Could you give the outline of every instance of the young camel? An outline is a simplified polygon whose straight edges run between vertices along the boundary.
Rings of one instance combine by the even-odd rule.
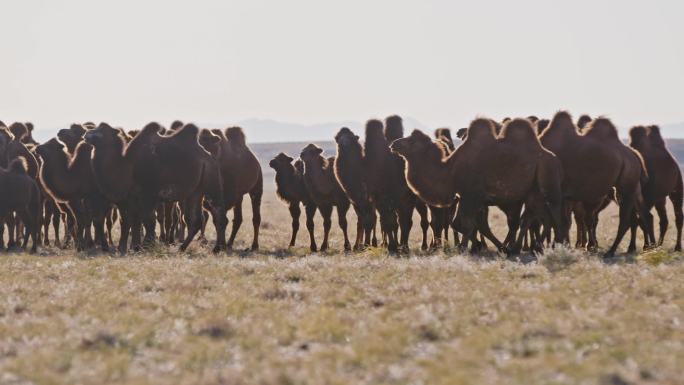
[[[655,206],[660,222],[660,232],[657,244],[654,233],[644,234],[645,238],[650,238],[650,243],[662,246],[668,226],[667,212],[665,206],[667,197],[673,203],[677,232],[675,247],[675,251],[681,251],[682,228],[684,223],[684,214],[682,210],[682,202],[683,188],[681,171],[676,160],[668,150],[662,137],[658,126],[635,126],[630,131],[630,146],[641,154],[645,163],[648,174],[648,180],[642,187],[645,210],[649,211]],[[635,221],[632,225],[630,249],[635,249],[636,228],[637,224]],[[652,222],[648,227],[654,232]]]
[[[281,152],[269,162],[269,166],[275,170],[276,174],[275,178],[277,195],[288,206],[292,221],[292,234],[289,245],[291,247],[295,246],[296,237],[299,229],[299,219],[301,212],[300,203],[304,204],[306,215],[306,223],[310,236],[310,244],[314,246],[315,242],[313,235],[313,218],[317,207],[309,195],[304,180],[304,166],[302,160],[297,160],[294,165],[292,163],[294,159],[286,154]]]
[[[338,221],[339,225],[342,230],[344,238],[344,250],[351,250],[351,245],[348,238],[346,214],[349,208],[350,204],[349,200],[335,178],[334,169],[335,157],[326,158],[321,155],[323,151],[321,148],[313,144],[309,144],[301,152],[300,157],[304,163],[304,182],[310,197],[316,205],[323,218],[324,224],[324,238],[319,250],[324,251],[328,249],[328,239],[331,226],[331,218],[333,206],[337,207]],[[312,239],[311,250],[315,252],[316,246],[315,241],[313,241],[313,223],[309,231]]]

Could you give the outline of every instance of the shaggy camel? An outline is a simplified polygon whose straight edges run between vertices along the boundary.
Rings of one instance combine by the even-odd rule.
[[[537,139],[530,122],[524,119],[515,119],[505,126],[500,139],[495,136],[495,126],[490,119],[475,119],[469,128],[466,141],[447,158],[441,147],[417,129],[407,138],[394,141],[391,149],[405,158],[407,165],[406,178],[412,189],[424,200],[430,204],[443,207],[451,205],[457,193],[461,196],[457,217],[454,222],[466,240],[473,240],[473,233],[476,228],[502,250],[504,245],[493,236],[482,214],[487,205],[508,205],[526,201],[533,191],[540,193],[549,210],[557,234],[561,234],[558,225],[561,216],[560,165],[553,154],[544,149]],[[516,252],[522,247],[522,236],[519,237],[512,252]]]
[[[0,167],[0,218],[6,217],[15,211],[24,225],[25,229],[23,240],[21,247],[25,249],[30,236],[32,240],[31,252],[35,253],[37,249],[40,215],[40,192],[35,181],[27,172],[27,167],[23,158],[16,158],[11,160],[7,169]]]
[[[376,146],[385,158],[387,156],[390,165],[386,172],[393,176],[388,180],[391,184],[390,189],[393,198],[396,202],[398,213],[399,227],[401,231],[400,242],[401,247],[408,249],[408,241],[413,222],[412,222],[414,207],[419,214],[422,233],[422,242],[421,247],[423,250],[427,248],[427,232],[429,225],[427,205],[422,201],[418,199],[414,193],[409,187],[404,176],[405,172],[405,163],[403,159],[389,150],[389,144],[398,139],[403,138],[404,132],[402,119],[397,115],[391,115],[385,119],[385,123],[384,134],[386,142],[383,143],[378,137],[376,140]],[[367,138],[366,147],[369,143]]]
[[[78,145],[72,158],[65,152],[64,144],[54,138],[49,141],[36,147],[36,151],[42,159],[40,174],[40,181],[42,186],[55,201],[66,204],[71,215],[67,217],[67,224],[71,231],[78,251],[83,250],[87,247],[85,234],[92,220],[97,236],[103,250],[108,250],[108,245],[104,232],[104,217],[108,209],[108,203],[97,187],[90,164],[92,147],[84,142]]]
[[[608,257],[613,256],[630,224],[635,204],[643,221],[644,226],[648,226],[648,219],[650,215],[644,208],[641,197],[640,183],[648,177],[641,156],[634,150],[626,146],[620,141],[616,129],[610,120],[603,118],[594,119],[585,129],[583,134],[579,133],[569,113],[560,110],[553,118],[549,125],[540,136],[541,143],[559,158],[563,166],[563,191],[565,200],[582,203],[585,213],[583,224],[588,229],[595,229],[596,214],[608,194],[615,188],[619,199],[619,223],[615,240],[604,256]],[[595,230],[589,230],[588,248],[593,249],[597,247]],[[569,218],[564,215],[564,230],[569,229]]]
[[[337,148],[337,153],[334,164],[334,171],[337,182],[347,196],[353,206],[358,218],[356,239],[354,245],[354,251],[370,245],[377,246],[377,240],[372,239],[376,221],[376,216],[370,192],[367,185],[368,176],[362,147],[357,136],[348,127],[342,127],[335,136]]]
[[[224,213],[220,184],[212,191],[205,191],[205,179],[220,178],[216,161],[198,142],[200,129],[190,123],[167,137],[159,135],[160,125],[153,122],[144,127],[131,141],[126,148],[124,157],[133,163],[133,179],[135,186],[139,188],[141,204],[141,218],[145,227],[145,243],[154,243],[156,225],[155,210],[160,202],[183,201],[184,217],[188,225],[188,235],[180,247],[181,252],[185,250],[202,226],[202,203],[203,197],[210,202],[215,214],[218,238],[214,250],[218,251],[222,245],[221,233],[225,228],[225,221],[220,213]]]
[[[304,166],[301,160],[297,160],[294,165],[292,164],[293,158],[281,152],[269,162],[269,166],[275,170],[276,174],[275,178],[277,195],[288,206],[292,221],[292,234],[289,245],[291,247],[295,246],[296,237],[299,229],[299,218],[301,213],[300,202],[304,205],[306,213],[306,222],[310,237],[313,233],[313,218],[315,213],[316,207],[313,201],[307,191],[304,179]],[[310,240],[312,245],[316,243],[312,236]]]
[[[226,243],[225,239],[225,227],[221,230],[216,229],[220,239],[219,249],[231,249],[243,220],[242,211],[242,203],[245,194],[249,194],[252,210],[253,239],[250,249],[256,251],[259,247],[259,231],[261,220],[261,201],[263,193],[263,177],[261,167],[256,157],[247,145],[245,135],[240,127],[230,127],[223,132],[219,130],[211,130],[218,140],[215,144],[211,145],[215,153],[212,155],[217,163],[215,167],[219,174],[219,186],[222,190],[222,197],[220,213],[215,206],[211,213],[216,226],[216,221],[226,222],[226,211],[233,209],[234,214],[230,237]],[[217,182],[208,180],[204,182],[205,190]]]
[[[317,207],[323,218],[324,226],[324,238],[320,248],[321,252],[327,250],[328,246],[328,239],[331,226],[331,217],[333,206],[337,207],[338,221],[339,225],[342,230],[344,238],[344,250],[351,250],[351,246],[348,238],[346,214],[349,208],[350,204],[349,200],[336,179],[334,169],[335,157],[326,158],[321,155],[323,151],[321,148],[313,144],[308,144],[301,152],[300,157],[304,163],[304,182],[310,197]],[[311,247],[312,252],[316,250],[316,245],[313,239],[313,223],[309,230],[310,236],[312,240]]]
[[[682,210],[682,199],[683,191],[681,171],[676,160],[668,150],[662,137],[658,126],[635,126],[630,131],[630,146],[640,153],[645,163],[649,178],[642,188],[645,209],[649,211],[655,206],[660,222],[660,232],[657,246],[662,245],[668,226],[667,212],[665,206],[668,196],[673,204],[677,231],[677,236],[675,246],[675,251],[681,251],[682,226],[684,221],[684,214]],[[636,223],[633,222],[630,249],[635,242]],[[655,234],[644,234],[650,238],[651,243],[655,243]],[[653,233],[653,223],[649,227]]]

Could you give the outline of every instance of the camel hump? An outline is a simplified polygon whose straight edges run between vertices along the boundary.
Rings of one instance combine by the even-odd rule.
[[[387,141],[386,137],[383,132],[383,124],[380,120],[374,119],[370,119],[372,120],[367,121],[365,129],[366,142],[371,141],[376,142],[380,141],[385,142]]]
[[[297,159],[294,163],[294,167],[295,169],[298,173],[303,174],[304,172],[304,163],[301,159]]]
[[[157,122],[151,122],[144,126],[143,129],[131,136],[136,137],[140,136],[141,137],[153,134],[157,134],[160,131],[161,127]],[[129,135],[130,133],[136,130],[130,130]]]
[[[397,115],[392,115],[386,118],[385,123],[384,135],[387,141],[390,143],[397,139],[404,137],[404,133],[403,122],[401,117]]]
[[[487,143],[496,141],[495,127],[494,123],[491,119],[483,118],[477,118],[471,122],[466,135],[466,141],[478,143]]]
[[[607,139],[614,139],[619,141],[618,133],[616,128],[612,122],[607,118],[603,117],[599,117],[591,122],[587,125],[584,134],[585,136],[600,139],[602,140]]]
[[[507,122],[503,127],[499,135],[502,140],[507,142],[524,143],[538,143],[538,139],[532,124],[528,119],[517,118]]]
[[[194,124],[190,123],[185,125],[180,129],[168,137],[176,139],[183,141],[187,141],[192,142],[197,141],[198,136],[201,130]]]
[[[577,133],[577,129],[573,121],[573,119],[570,113],[566,111],[561,110],[556,113],[549,123],[547,127],[543,132],[550,131],[564,131]]]
[[[630,129],[629,134],[631,142],[632,143],[642,143],[648,136],[648,129],[644,126],[635,126]]]
[[[20,156],[12,160],[9,165],[9,171],[16,174],[25,175],[27,174],[28,166],[26,159],[24,157]]]
[[[242,146],[246,146],[246,138],[242,128],[238,126],[233,126],[235,127],[230,127],[225,130],[225,137],[230,141],[234,143]]]
[[[665,147],[665,143],[660,130],[659,126],[656,125],[652,125],[648,127],[648,136],[652,144],[662,147]]]

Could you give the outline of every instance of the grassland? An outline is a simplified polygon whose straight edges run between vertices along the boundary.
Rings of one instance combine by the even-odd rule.
[[[482,256],[458,255],[454,252],[423,253],[415,250],[399,259],[375,248],[360,254],[342,254],[339,229],[333,227],[331,252],[308,255],[306,233],[301,231],[296,248],[285,249],[290,229],[288,212],[270,191],[265,194],[262,251],[211,255],[209,246],[194,244],[186,255],[164,248],[124,257],[46,249],[40,255],[0,254],[0,384],[166,384],[538,384],[683,384],[684,369],[684,257],[667,252],[671,245],[645,254],[624,256],[606,264],[599,256],[562,248],[548,251],[532,264],[510,261],[493,253]],[[606,246],[615,228],[615,208],[602,215],[600,243]],[[237,247],[246,248],[252,235],[248,214]],[[491,220],[497,233],[504,231],[503,215],[494,213]]]

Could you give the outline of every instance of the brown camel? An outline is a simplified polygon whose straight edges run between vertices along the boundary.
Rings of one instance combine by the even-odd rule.
[[[365,162],[363,150],[358,137],[348,127],[342,127],[335,137],[337,148],[337,154],[335,158],[334,171],[336,180],[353,206],[358,218],[356,239],[354,245],[354,251],[371,245],[377,246],[377,240],[373,240],[372,236],[376,221],[375,210],[367,183],[369,177]]]
[[[35,253],[37,249],[40,215],[40,192],[35,181],[27,172],[27,168],[23,158],[16,158],[11,160],[7,169],[0,167],[0,218],[5,218],[13,212],[16,212],[24,225],[25,229],[23,240],[21,247],[25,249],[28,243],[29,237],[32,239],[31,253]]]
[[[397,206],[397,213],[401,234],[399,243],[403,248],[408,249],[408,241],[413,222],[412,222],[414,207],[419,214],[422,233],[422,240],[421,249],[427,249],[427,232],[429,225],[427,205],[417,197],[409,187],[404,176],[405,172],[405,163],[403,159],[389,150],[389,144],[398,139],[403,138],[404,132],[402,119],[397,115],[391,115],[385,119],[385,127],[384,134],[386,141],[382,146],[377,146],[384,155],[383,156],[391,158],[390,168],[386,171],[392,175],[390,182],[391,183],[390,190]],[[375,142],[381,143],[379,137]],[[366,140],[366,146],[368,146],[368,140]]]
[[[448,149],[449,153],[450,152],[455,150],[455,145],[451,134],[451,130],[448,128],[439,128],[435,130],[435,139],[439,139],[440,140],[445,144],[447,145]]]
[[[675,246],[675,251],[681,251],[682,226],[684,221],[684,215],[682,211],[682,199],[683,191],[681,171],[676,160],[668,150],[662,137],[658,126],[635,126],[630,131],[630,146],[640,153],[645,163],[649,178],[642,188],[645,209],[649,211],[655,206],[660,222],[660,232],[657,246],[662,245],[668,226],[667,212],[665,206],[668,196],[673,205],[677,230],[677,236]],[[635,238],[636,223],[633,222],[630,249],[635,243]],[[650,242],[655,243],[655,234],[645,234],[645,237],[650,237]],[[649,227],[653,232],[652,223]]]
[[[561,234],[558,224],[561,216],[560,167],[553,154],[544,149],[537,139],[530,122],[525,119],[513,119],[502,129],[501,138],[496,138],[494,121],[487,119],[477,119],[469,126],[467,138],[450,156],[446,157],[441,147],[417,129],[407,138],[395,141],[392,145],[392,150],[404,157],[407,163],[406,177],[411,188],[428,203],[437,206],[446,207],[453,204],[457,192],[461,197],[455,222],[466,240],[473,240],[473,232],[476,228],[502,250],[504,245],[496,239],[490,231],[482,214],[487,205],[509,205],[527,201],[533,192],[539,192],[554,219],[555,234]],[[516,243],[517,250],[522,246],[522,236]]]
[[[232,209],[234,213],[233,222],[230,237],[226,243],[225,239],[225,230],[217,230],[221,239],[220,248],[231,249],[243,220],[242,205],[244,195],[249,194],[252,211],[253,239],[250,249],[256,251],[259,247],[259,231],[261,220],[261,201],[263,193],[263,177],[261,167],[256,157],[246,144],[246,137],[240,127],[230,127],[223,132],[219,130],[211,130],[213,134],[219,141],[212,145],[215,149],[214,158],[218,161],[219,178],[222,191],[221,213],[212,212],[215,225],[217,220],[225,222],[226,212]],[[204,185],[210,185],[215,182],[206,181]]]
[[[40,174],[40,181],[42,186],[55,201],[66,204],[71,215],[67,217],[69,226],[76,242],[77,251],[83,250],[87,247],[85,233],[92,222],[96,231],[96,237],[100,242],[103,250],[108,250],[108,245],[104,232],[104,217],[109,207],[106,200],[97,187],[90,164],[92,147],[84,142],[78,145],[71,160],[61,142],[54,138],[49,141],[36,147],[36,151],[42,159]]]
[[[331,218],[333,206],[337,208],[338,220],[339,225],[342,230],[344,238],[344,250],[351,250],[351,246],[348,238],[346,214],[349,208],[350,204],[349,200],[335,178],[334,166],[335,162],[335,157],[326,158],[321,155],[323,151],[321,148],[313,144],[308,144],[301,152],[300,157],[304,163],[304,182],[310,197],[317,207],[323,218],[324,224],[324,238],[320,250],[325,251],[328,247],[328,239],[331,226]],[[311,239],[313,239],[313,223],[309,231]],[[316,246],[315,241],[312,241],[311,250],[315,250]]]
[[[586,115],[582,115],[578,118],[577,125],[577,126],[581,133],[582,130],[583,131],[592,120],[592,118],[588,115],[584,114]]]
[[[304,166],[302,160],[297,160],[294,165],[292,164],[293,158],[281,152],[269,162],[269,166],[275,170],[276,174],[275,178],[277,195],[288,206],[292,221],[292,234],[289,245],[290,247],[295,246],[296,237],[299,229],[299,218],[301,213],[300,202],[304,205],[306,213],[306,224],[310,235],[313,235],[313,218],[316,210],[316,206],[308,193],[304,180]],[[311,245],[315,245],[315,239],[310,237]]]
[[[57,137],[60,141],[64,143],[66,147],[69,154],[74,154],[75,150],[78,145],[82,140],[87,130],[83,125],[79,124],[73,124],[67,129],[62,129],[58,131]]]
[[[615,240],[604,256],[608,257],[613,256],[630,224],[635,204],[642,218],[648,218],[650,214],[644,209],[642,202],[640,184],[647,176],[643,161],[638,153],[622,143],[612,122],[605,118],[596,118],[585,128],[584,133],[580,134],[573,122],[571,115],[564,111],[560,111],[554,117],[547,128],[540,136],[541,143],[559,158],[563,166],[563,191],[565,199],[571,202],[581,202],[585,211],[584,226],[589,229],[595,228],[596,213],[606,197],[615,187],[620,203],[619,223]],[[595,232],[589,231],[588,248],[597,248]],[[569,219],[565,215],[564,226],[566,232],[569,227]],[[644,221],[646,227],[648,220]]]
[[[139,188],[141,203],[141,218],[145,227],[145,243],[155,242],[156,219],[155,210],[160,202],[183,201],[184,217],[188,225],[188,235],[179,250],[184,251],[202,226],[202,202],[204,198],[210,201],[212,208],[216,211],[215,216],[219,235],[214,250],[218,251],[222,245],[221,230],[225,227],[225,222],[219,213],[223,213],[222,192],[218,183],[215,187],[218,189],[207,194],[204,183],[206,179],[220,178],[216,160],[197,142],[200,131],[195,125],[189,124],[168,136],[159,135],[160,125],[153,122],[144,127],[126,147],[124,157],[129,159],[133,164],[133,177],[134,185]],[[211,171],[215,175],[208,175]]]

